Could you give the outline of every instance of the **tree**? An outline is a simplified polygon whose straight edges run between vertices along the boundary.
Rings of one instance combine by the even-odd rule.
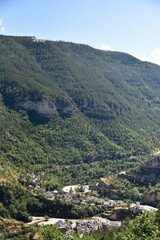
[[[155,222],[155,213],[153,212],[145,212],[145,213],[137,217],[132,221],[127,221],[122,227],[115,235],[114,240],[160,240],[160,232],[156,223]]]
[[[54,240],[52,239],[57,240],[65,240],[65,238],[63,234],[64,233],[62,233],[57,229],[56,225],[52,225],[54,226],[48,226],[42,227],[40,231],[41,239],[42,240]]]

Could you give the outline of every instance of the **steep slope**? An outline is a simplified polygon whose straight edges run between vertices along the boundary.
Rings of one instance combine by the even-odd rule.
[[[37,40],[33,37],[18,37],[0,36],[0,92],[1,96],[0,109],[0,117],[1,137],[0,141],[1,157],[13,163],[17,166],[38,172],[46,171],[45,181],[58,181],[57,179],[68,182],[94,179],[132,167],[137,164],[128,157],[134,155],[147,155],[153,148],[158,147],[160,114],[160,87],[160,67],[150,63],[143,62],[125,53],[100,51],[84,45],[64,42],[58,42]]]
[[[158,128],[159,110],[159,84],[160,75],[158,66],[148,63],[144,63],[133,57],[123,53],[111,52],[105,52],[93,49],[87,46],[61,42],[38,42],[34,41],[34,44],[22,41],[33,56],[34,55],[41,66],[49,75],[54,83],[67,92],[81,111],[112,141],[128,150],[134,151],[136,147],[134,154],[138,154],[138,146],[148,148],[148,144],[143,143],[146,139],[150,138],[149,142],[152,143],[153,131]],[[139,130],[141,132],[139,137]]]
[[[147,160],[143,162],[136,167],[127,171],[120,172],[119,174],[104,178],[101,178],[101,182],[99,186],[99,190],[102,195],[106,195],[111,198],[114,199],[129,199],[133,201],[140,201],[141,203],[156,206],[158,206],[160,199],[160,156],[150,156]]]
[[[146,185],[151,184],[155,185],[155,184],[160,182],[160,157],[153,157],[153,158],[147,161],[146,161],[137,168],[133,169],[135,170],[129,171],[127,172],[124,177],[128,178],[131,181]]]

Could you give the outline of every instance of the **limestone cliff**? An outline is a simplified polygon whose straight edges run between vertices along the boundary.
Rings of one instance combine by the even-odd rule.
[[[137,182],[141,184],[146,184],[150,183],[155,184],[159,182],[160,182],[160,156],[156,156],[158,157],[153,157],[153,158],[147,161],[146,161],[139,167],[134,170],[124,173],[123,176],[119,174],[119,177],[121,177],[129,179],[131,181]]]
[[[157,190],[157,191],[149,193],[144,197],[143,202],[145,204],[154,205],[152,206],[157,206],[159,204],[160,200],[160,190]]]

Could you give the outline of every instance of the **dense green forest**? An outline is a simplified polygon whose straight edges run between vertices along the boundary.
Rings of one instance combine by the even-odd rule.
[[[116,174],[121,171],[136,167],[140,163],[147,159],[154,151],[160,147],[159,141],[160,133],[159,129],[160,119],[160,67],[154,64],[141,61],[125,53],[98,50],[85,45],[68,42],[38,40],[34,37],[15,37],[0,35],[0,165],[0,215],[6,217],[12,217],[18,220],[28,221],[34,205],[39,209],[41,204],[45,206],[44,201],[30,194],[27,188],[31,181],[29,178],[26,185],[27,174],[33,174],[39,177],[41,187],[45,189],[61,189],[64,185],[80,183],[89,183],[94,186],[100,178]],[[65,209],[70,206],[59,206]]]
[[[0,114],[1,138],[0,142],[1,150],[1,158],[24,168],[40,171],[44,168],[52,171],[56,168],[57,175],[61,177],[61,167],[72,164],[68,177],[77,170],[84,168],[84,172],[90,175],[88,165],[93,171],[93,175],[101,176],[125,168],[125,164],[132,168],[133,163],[127,159],[132,155],[137,156],[150,154],[153,148],[159,147],[159,118],[160,108],[159,90],[160,68],[156,65],[141,61],[127,54],[115,52],[109,52],[97,50],[88,46],[66,42],[40,41],[33,37],[14,37],[0,36],[0,78],[1,110]],[[94,173],[95,165],[99,172]]]

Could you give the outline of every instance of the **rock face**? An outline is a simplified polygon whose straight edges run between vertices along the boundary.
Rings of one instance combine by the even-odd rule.
[[[26,110],[28,114],[30,121],[35,124],[40,124],[47,123],[54,115],[58,114],[63,117],[72,117],[76,109],[76,107],[74,103],[71,99],[62,97],[52,98],[45,95],[41,95],[39,92],[37,96],[34,92],[33,94],[32,91],[27,94],[22,94],[18,88],[20,86],[16,86],[16,88],[17,92],[15,93],[13,86],[10,86],[10,89],[5,88],[2,90],[2,94],[5,105],[13,109],[18,110]]]
[[[32,112],[32,111],[46,118],[50,118],[56,113],[56,109],[55,105],[51,102],[50,102],[46,96],[43,96],[42,99],[40,99],[36,101],[30,100],[29,97],[17,99],[15,103],[15,108],[18,109],[23,109],[29,111],[27,112]]]
[[[143,193],[146,195],[143,195],[143,199],[141,198],[139,199],[137,194],[137,201],[141,200],[141,203],[149,205],[154,206],[156,207],[160,201],[160,192],[159,188],[160,178],[160,156],[155,156],[150,159],[150,160],[146,161],[143,163],[138,167],[130,171],[124,172],[120,172],[117,176],[118,178],[123,179],[127,179],[132,183],[137,185],[144,186],[148,189],[148,193]],[[112,199],[123,199],[123,197],[118,190],[119,189],[110,188],[110,185],[108,180],[104,178],[102,178],[98,187],[100,192],[103,194],[106,192],[106,188],[110,190],[107,190],[107,196]],[[149,188],[153,186],[156,186],[153,188]],[[114,216],[113,214],[113,218],[114,220]],[[132,199],[135,200],[135,199],[136,198]]]
[[[26,110],[26,111],[28,115],[29,119],[34,125],[47,123],[56,113],[57,115],[57,109],[53,101],[49,100],[47,96],[40,96],[36,98],[38,99],[33,98],[29,95],[25,96],[4,96],[4,101],[5,105],[13,109],[18,110]]]
[[[150,184],[155,185],[158,183],[160,183],[160,156],[157,156],[148,161],[144,162],[140,167],[132,171],[124,173],[121,173],[117,176],[120,178],[125,178],[132,182],[136,182],[139,184],[148,186]],[[160,190],[156,190],[156,191],[148,193],[143,199],[142,202],[144,204],[152,205],[153,206],[157,206],[160,200]]]
[[[147,194],[143,200],[144,205],[145,204],[149,204],[153,206],[157,206],[160,201],[160,190],[158,191],[157,191]]]
[[[119,177],[127,178],[128,180],[137,182],[141,184],[146,184],[151,183],[155,184],[159,182],[160,182],[160,156],[157,156],[150,160],[145,162],[137,169],[131,172],[127,172],[124,176],[120,176],[119,174]]]
[[[44,96],[43,96],[39,99],[34,101],[32,100],[28,97],[24,98],[16,99],[14,107],[19,110],[19,109],[23,109],[26,110],[29,116],[29,119],[34,123],[45,123],[49,121],[54,115],[59,114],[63,117],[71,117],[74,113],[76,109],[74,103],[73,103],[70,101],[62,101],[58,99],[59,100],[54,101],[54,102],[48,99],[48,97]]]
[[[66,100],[58,98],[56,101],[55,105],[58,112],[62,117],[71,117],[74,113],[76,109],[75,105],[73,101]]]

